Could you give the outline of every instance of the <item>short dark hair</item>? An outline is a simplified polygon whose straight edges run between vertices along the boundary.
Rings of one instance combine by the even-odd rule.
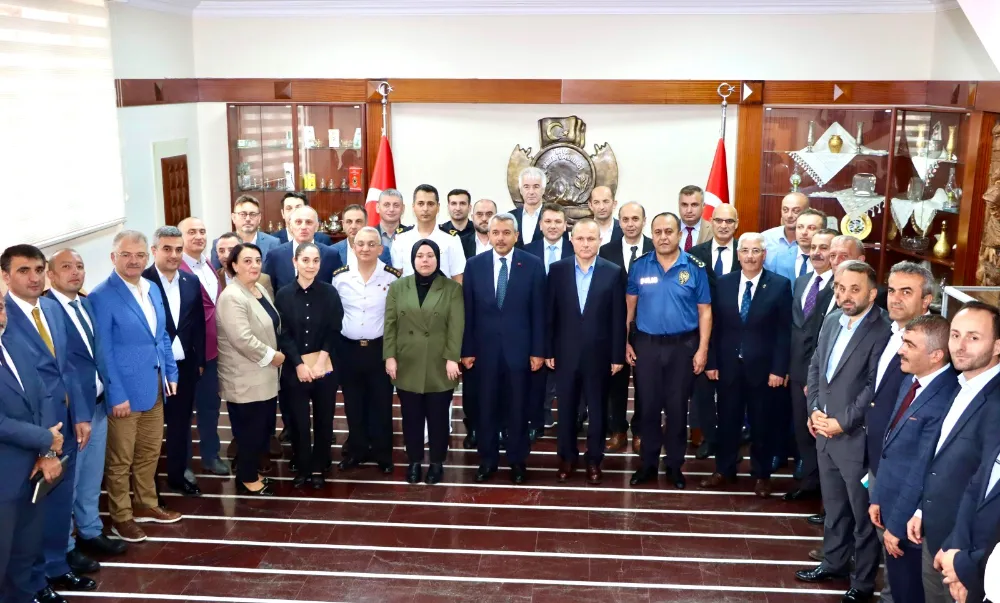
[[[655,222],[655,220],[661,217],[667,217],[672,218],[675,222],[679,232],[681,228],[681,221],[679,217],[675,214],[671,212],[661,212],[653,217],[650,223],[650,228]]]
[[[344,208],[341,214],[343,217],[349,211],[361,211],[364,215],[367,220],[368,214],[366,209],[363,205],[357,204],[350,204]]]
[[[839,236],[840,233],[836,230],[828,228],[821,228],[816,231],[813,235],[826,235]]]
[[[825,225],[827,219],[827,215],[822,211],[811,207],[807,207],[806,209],[802,210],[799,214],[797,219],[806,216],[818,216],[822,219]]]
[[[239,236],[234,232],[226,232],[219,236],[217,240],[221,240],[225,239],[234,238],[239,239]]]
[[[948,344],[950,328],[950,324],[948,320],[938,315],[921,315],[908,322],[905,326],[906,332],[915,331],[919,331],[924,333],[926,337],[928,347],[930,351],[941,350],[944,352],[944,361],[950,360],[950,354]]]
[[[437,189],[433,185],[427,184],[420,184],[414,189],[413,198],[415,199],[416,193],[421,192],[431,193],[434,195],[435,201],[439,203],[439,194]]]
[[[539,217],[547,211],[557,212],[565,218],[565,208],[561,205],[557,203],[550,203],[552,202],[543,204]]]
[[[859,260],[850,260],[841,264],[839,269],[843,271],[867,275],[868,286],[873,289],[877,287],[877,277],[874,268],[868,264]]]
[[[309,200],[305,194],[300,192],[292,191],[288,191],[282,198],[282,208],[284,207],[284,203],[286,199],[291,198],[296,198],[302,200],[305,206],[310,205]]]
[[[40,260],[45,265],[47,260],[41,250],[34,246],[26,244],[19,244],[6,248],[0,256],[0,270],[5,273],[9,274],[11,265],[12,259],[17,258],[23,258],[31,260]]]
[[[233,206],[234,210],[236,206],[246,203],[249,203],[255,205],[259,211],[260,207],[260,203],[258,199],[251,195],[247,194],[243,194],[238,197],[235,201]]]
[[[469,203],[471,204],[471,194],[467,190],[463,189],[453,189],[447,193],[446,199],[448,199],[452,196],[464,195]]]
[[[686,185],[680,189],[678,197],[698,194],[703,195],[703,189],[696,185]]]
[[[959,311],[970,310],[981,311],[989,313],[992,319],[993,333],[994,340],[1000,339],[1000,309],[979,300],[973,300],[963,304]]]
[[[239,243],[231,251],[225,268],[227,273],[231,276],[235,276],[234,266],[238,259],[240,254],[246,249],[254,250],[263,258],[260,248],[256,245],[251,243]]]
[[[300,244],[295,248],[294,255],[294,259],[298,259],[303,252],[312,249],[316,249],[319,253],[319,248],[317,244],[313,242],[305,242]]]

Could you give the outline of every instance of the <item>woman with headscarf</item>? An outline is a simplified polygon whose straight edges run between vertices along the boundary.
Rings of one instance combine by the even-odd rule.
[[[435,484],[441,481],[450,431],[450,406],[459,375],[459,361],[464,328],[464,303],[461,285],[445,276],[440,269],[440,249],[434,241],[422,239],[413,246],[411,256],[414,274],[400,279],[390,286],[386,302],[384,326],[384,355],[387,373],[396,387],[401,404],[404,441],[408,460],[407,483],[421,482],[424,451],[424,426],[426,422],[430,452],[430,463],[425,483]]]

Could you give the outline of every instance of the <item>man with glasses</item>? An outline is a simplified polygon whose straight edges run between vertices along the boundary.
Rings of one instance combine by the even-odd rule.
[[[235,232],[239,237],[241,243],[251,243],[256,245],[260,248],[262,257],[266,257],[267,252],[281,244],[278,238],[260,231],[261,213],[259,200],[250,195],[242,195],[236,199],[231,217],[232,221],[235,226]],[[211,245],[211,261],[216,271],[222,267],[217,252],[218,238]]]

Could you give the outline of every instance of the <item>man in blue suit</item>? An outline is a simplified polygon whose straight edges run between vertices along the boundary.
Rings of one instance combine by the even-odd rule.
[[[819,210],[808,208],[800,213],[796,221],[796,240],[799,245],[790,247],[773,257],[768,258],[765,268],[774,272],[788,279],[791,283],[798,277],[811,272],[813,268],[810,259],[812,237],[817,232],[826,228],[826,215]],[[839,233],[832,231],[835,236]]]
[[[966,489],[956,518],[955,527],[936,556],[935,565],[941,569],[953,599],[967,603],[981,603],[984,599],[986,564],[992,547],[996,546],[998,528],[1000,524],[1000,446],[985,452],[975,476]]]
[[[124,230],[114,237],[111,258],[115,268],[109,277],[95,288],[89,296],[97,317],[98,335],[102,340],[108,379],[105,405],[109,414],[105,480],[113,534],[128,542],[141,542],[147,537],[137,523],[173,523],[182,519],[179,513],[159,507],[155,485],[155,475],[162,442],[164,419],[163,405],[176,393],[179,376],[166,328],[166,313],[161,296],[152,289],[154,285],[141,276],[149,257],[147,237],[138,231]],[[130,478],[134,497],[130,500]]]
[[[902,345],[898,350],[901,370],[907,377],[897,388],[897,398],[881,434],[868,433],[868,438],[878,438],[884,442],[879,451],[881,458],[875,480],[869,479],[870,515],[873,524],[884,530],[886,574],[895,601],[924,601],[921,573],[921,548],[906,539],[906,525],[919,503],[923,486],[923,476],[933,451],[941,421],[948,408],[957,385],[957,374],[950,368],[948,346],[949,326],[947,320],[939,316],[926,315],[917,317],[906,324]]]
[[[32,345],[5,331],[7,324],[6,300],[0,298],[0,464],[5,468],[5,479],[0,480],[0,603],[21,603],[38,599],[32,579],[37,559],[41,556],[45,507],[32,502],[33,490],[29,479],[39,471],[50,484],[62,471],[58,456],[63,448],[62,416],[66,413],[63,403],[53,400],[36,367],[41,360],[32,350]],[[50,589],[44,600],[50,603],[61,602],[65,600]]]
[[[712,302],[713,330],[706,372],[708,379],[718,383],[716,472],[701,482],[701,487],[713,489],[735,482],[744,417],[748,415],[751,429],[751,474],[756,477],[755,493],[762,498],[770,497],[772,489],[770,480],[775,440],[783,437],[784,421],[775,425],[769,416],[778,400],[777,391],[784,386],[789,364],[791,305],[791,284],[787,279],[763,268],[766,255],[766,242],[760,233],[744,233],[737,244],[740,268],[718,277]]]
[[[488,481],[497,470],[500,428],[505,425],[509,431],[506,452],[513,482],[520,485],[526,481],[526,460],[529,452],[527,404],[530,374],[542,368],[544,357],[544,311],[545,277],[543,264],[533,256],[514,247],[518,235],[517,222],[511,214],[498,214],[490,220],[490,238],[494,250],[470,258],[464,273],[465,326],[462,350],[462,363],[468,370],[475,365],[479,371],[480,418],[478,432],[478,448],[481,460],[475,479],[480,483]]]
[[[547,182],[547,177],[544,171],[536,167],[531,167],[523,169],[518,178],[518,187],[523,204],[510,212],[516,222],[518,236],[515,247],[521,248],[542,236],[541,229],[541,210]]]
[[[574,418],[580,405],[587,406],[590,419],[587,434],[587,482],[592,485],[600,484],[602,477],[600,466],[604,456],[606,406],[611,377],[623,368],[626,336],[625,275],[623,268],[597,256],[601,243],[599,226],[593,219],[582,219],[574,225],[572,239],[576,257],[560,260],[551,264],[546,285],[547,365],[555,374],[560,405],[569,418]],[[558,453],[560,460],[558,478],[563,483],[575,469],[579,455],[576,425],[571,419],[559,422]]]
[[[304,206],[309,207],[309,201],[305,194],[298,192],[287,192],[282,201],[282,217],[287,227],[272,234],[278,240],[279,244],[284,244],[297,239],[291,227],[292,219],[292,214],[299,208]],[[330,246],[332,242],[329,236],[320,232],[314,232],[312,238],[308,240],[322,246]]]
[[[295,247],[300,244],[313,241],[319,222],[317,213],[312,207],[304,206],[294,210],[290,215],[289,228],[293,235],[293,241],[286,242],[270,251],[265,258],[262,271],[270,277],[275,293],[295,280],[296,272],[293,261]],[[320,281],[330,283],[334,271],[344,265],[339,256],[333,249],[325,245],[319,245],[321,265],[316,279]]]
[[[90,424],[94,408],[94,400],[85,398],[78,385],[72,363],[67,329],[58,302],[42,296],[44,284],[46,260],[41,250],[29,245],[15,245],[5,250],[0,257],[0,270],[9,289],[6,299],[8,310],[8,330],[21,341],[26,342],[38,360],[38,370],[45,380],[53,399],[64,404],[57,419],[63,424],[64,454],[69,457],[62,482],[46,497],[42,504],[45,521],[43,544],[44,557],[39,557],[31,579],[40,600],[50,600],[54,593],[51,586],[65,590],[91,590],[97,586],[93,580],[79,576],[69,566],[66,553],[66,535],[70,529],[75,481],[77,451],[88,444],[91,429]]]
[[[598,186],[593,189],[587,206],[591,210],[594,219],[600,230],[600,241],[602,246],[611,243],[619,243],[624,235],[618,219],[614,218],[617,202],[611,188],[607,186]]]
[[[262,219],[259,200],[250,195],[241,195],[236,200],[231,217],[236,233],[240,238],[240,242],[256,244],[260,249],[262,257],[266,257],[268,252],[282,243],[278,238],[260,230],[260,224]],[[222,267],[217,252],[217,245],[218,239],[214,239],[211,245],[211,262],[216,271]]]
[[[338,255],[343,266],[349,263],[356,263],[357,258],[354,254],[354,239],[359,230],[367,225],[367,211],[362,205],[353,204],[348,206],[343,210],[341,224],[347,237],[330,246]],[[383,253],[377,258],[387,265],[391,265],[391,247],[383,245]]]
[[[978,469],[984,451],[993,449],[1000,444],[1000,310],[982,302],[974,301],[965,304],[952,318],[949,350],[954,368],[962,373],[958,380],[959,386],[944,417],[931,460],[927,465],[920,504],[907,525],[907,539],[916,544],[923,544],[923,563],[922,572],[926,601],[951,601],[949,590],[943,583],[943,576],[935,567],[934,558],[955,526],[955,522],[962,500],[963,488],[955,486],[968,484]]]
[[[126,546],[123,541],[110,539],[103,532],[103,523],[99,516],[98,503],[103,479],[107,434],[106,387],[108,375],[104,360],[101,340],[97,337],[96,316],[89,299],[80,293],[87,276],[83,259],[74,249],[62,249],[49,258],[47,274],[52,287],[45,295],[58,302],[62,310],[67,329],[72,364],[82,393],[87,400],[95,400],[95,409],[92,415],[90,441],[77,455],[76,474],[76,490],[73,505],[73,518],[76,525],[76,540],[70,532],[67,551],[69,566],[78,574],[97,570],[98,564],[87,558],[85,554],[117,555],[125,552]]]

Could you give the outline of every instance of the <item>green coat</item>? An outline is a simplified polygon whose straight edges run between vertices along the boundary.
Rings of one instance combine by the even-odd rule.
[[[383,348],[383,357],[397,359],[397,377],[393,382],[397,388],[416,393],[436,393],[454,389],[458,383],[447,378],[446,360],[459,362],[464,330],[464,302],[461,284],[440,275],[433,282],[421,307],[419,303],[414,275],[396,280],[389,288],[385,309]]]

